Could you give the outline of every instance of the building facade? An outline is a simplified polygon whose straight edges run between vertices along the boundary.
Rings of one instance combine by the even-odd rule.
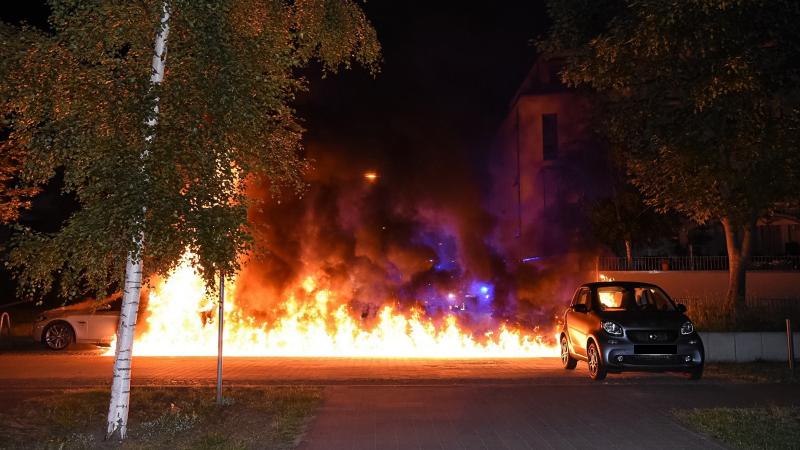
[[[561,61],[540,59],[533,67],[511,102],[508,115],[502,123],[495,139],[492,151],[493,163],[491,169],[493,184],[489,207],[498,219],[495,240],[506,253],[520,260],[528,260],[551,257],[580,250],[585,245],[587,234],[585,215],[586,199],[607,195],[609,169],[606,153],[595,137],[591,125],[591,111],[587,98],[563,85],[558,76]]]
[[[504,252],[520,262],[573,254],[584,254],[598,248],[590,230],[587,215],[593,200],[610,195],[612,168],[605,148],[594,132],[592,109],[588,96],[561,84],[558,74],[562,60],[540,58],[533,66],[510,103],[509,112],[499,128],[492,149],[492,189],[487,206],[498,219],[494,240]],[[753,240],[753,255],[791,256],[800,254],[800,223],[796,210],[760,219]],[[636,253],[643,256],[697,255],[722,256],[726,254],[725,238],[719,223],[701,227],[688,225],[672,244],[649,248],[638,248]]]

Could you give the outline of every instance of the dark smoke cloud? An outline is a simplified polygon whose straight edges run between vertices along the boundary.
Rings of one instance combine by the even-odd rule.
[[[479,186],[464,167],[460,171],[455,163],[439,178],[426,176],[430,168],[419,167],[410,176],[391,169],[380,170],[374,183],[364,178],[366,167],[347,158],[347,154],[311,145],[309,155],[316,162],[308,177],[309,188],[303,197],[269,198],[265,185],[254,185],[250,191],[264,202],[251,210],[250,219],[254,228],[258,249],[246,265],[237,282],[237,302],[250,314],[269,322],[278,314],[284,301],[293,294],[300,301],[314,301],[298,294],[298,287],[306,276],[312,275],[320,284],[335,290],[337,303],[348,305],[353,315],[369,321],[381,306],[391,305],[404,312],[414,307],[437,319],[455,311],[461,323],[474,328],[477,333],[505,323],[531,328],[538,326],[549,329],[561,297],[552,293],[565,290],[554,281],[559,273],[511,263],[489,240],[495,221],[483,208]],[[442,170],[441,163],[431,162],[432,166]]]
[[[254,186],[252,194],[264,200],[263,209],[250,211],[260,249],[239,277],[239,303],[268,320],[276,305],[295,292],[302,277],[310,273],[325,277],[356,311],[370,304],[392,304],[405,309],[434,297],[445,298],[450,292],[475,290],[474,282],[491,284],[492,303],[472,305],[482,318],[474,321],[508,321],[529,326],[552,324],[552,316],[574,285],[574,280],[564,281],[562,260],[521,266],[490,240],[496,221],[484,208],[488,187],[489,145],[513,95],[536,56],[529,42],[542,30],[546,15],[543,5],[529,2],[500,2],[490,7],[425,3],[424,15],[416,2],[370,2],[364,5],[383,43],[385,63],[381,74],[375,80],[357,69],[321,79],[310,73],[311,93],[298,101],[299,113],[308,119],[306,146],[315,168],[309,175],[309,190],[302,199],[286,197],[279,202],[266,197],[264,186]],[[376,184],[365,183],[363,174],[370,169],[380,174]]]

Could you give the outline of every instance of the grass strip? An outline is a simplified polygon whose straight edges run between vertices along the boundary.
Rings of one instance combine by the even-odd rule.
[[[781,407],[773,406],[754,408],[712,408],[677,410],[672,412],[679,421],[688,427],[712,437],[732,447],[740,449],[800,449],[800,407]]]
[[[322,388],[297,386],[281,387],[269,387],[228,388],[224,392],[224,405],[216,405],[214,389],[205,387],[137,388],[132,392],[128,436],[124,442],[103,440],[109,397],[108,390],[73,390],[61,392],[25,393],[11,408],[0,411],[0,448],[19,449],[85,449],[104,448],[127,449],[234,449],[267,448],[286,449],[295,447],[321,402]]]

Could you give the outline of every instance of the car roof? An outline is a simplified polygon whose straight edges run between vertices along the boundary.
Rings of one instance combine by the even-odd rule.
[[[645,282],[631,281],[604,281],[602,282],[596,282],[584,283],[581,287],[593,288],[604,287],[650,287],[661,288],[654,284]]]
[[[99,306],[111,303],[118,300],[122,297],[122,292],[116,292],[102,299],[93,299],[91,298],[83,300],[79,302],[64,305],[46,310],[45,312],[58,311],[80,311],[95,308]]]

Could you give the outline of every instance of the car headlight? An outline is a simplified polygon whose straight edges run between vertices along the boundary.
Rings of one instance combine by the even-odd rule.
[[[687,321],[681,326],[681,330],[680,330],[682,335],[688,335],[693,333],[694,329],[693,325],[691,321]]]
[[[608,322],[602,322],[602,326],[605,331],[609,334],[615,336],[622,336],[623,332],[622,327],[618,324],[614,322],[606,321]]]

